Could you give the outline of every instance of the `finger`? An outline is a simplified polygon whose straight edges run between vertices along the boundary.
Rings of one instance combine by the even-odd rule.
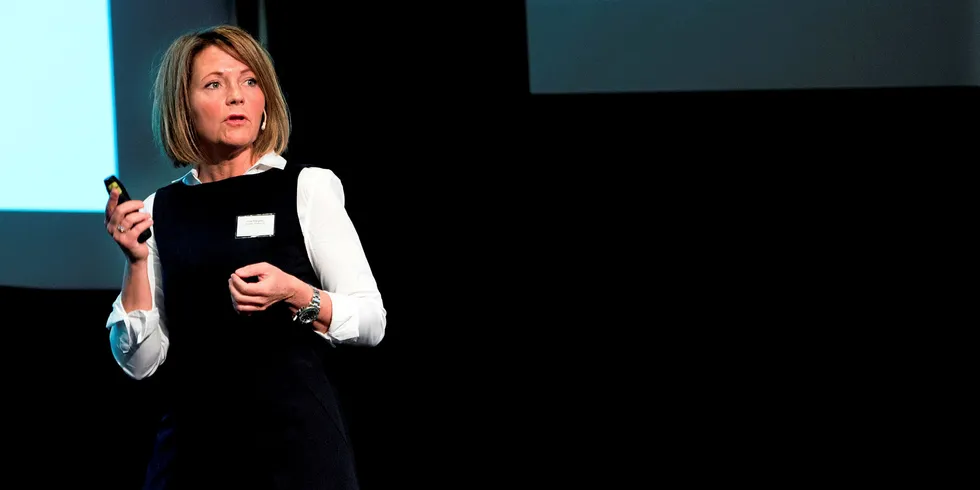
[[[118,229],[112,238],[122,247],[135,252],[145,243],[139,241],[139,235],[152,224],[152,220],[148,220],[150,221],[141,223],[136,227],[119,233]]]
[[[124,229],[128,231],[133,228],[138,224],[150,219],[152,218],[149,214],[140,212],[137,212],[129,214],[119,221],[119,225],[123,226]]]
[[[248,277],[260,275],[268,272],[271,266],[267,262],[262,262],[244,266],[236,270],[235,274],[241,277]]]
[[[141,233],[152,226],[153,222],[152,218],[148,218],[143,220],[131,227],[127,232],[131,232],[138,237]]]
[[[130,203],[127,202],[117,206],[112,215],[106,224],[107,228],[111,234],[118,230],[119,225],[123,227],[123,233],[132,228],[134,224],[141,221],[150,214],[140,212],[139,209],[127,212]]]
[[[236,310],[241,312],[252,311],[263,311],[267,306],[257,298],[245,296],[235,290],[231,292],[233,306]]]
[[[252,314],[249,312],[241,312],[240,307],[233,297],[231,303],[231,304],[236,312],[237,313],[242,314],[246,316],[250,316]]]
[[[136,212],[144,207],[143,201],[128,201],[123,203],[116,206],[111,214],[111,217],[119,216],[119,219],[131,213]]]
[[[123,220],[117,224],[109,224],[109,230],[110,234],[118,233],[121,235],[125,235],[137,228],[135,226],[142,225],[147,221],[153,221],[148,215],[141,218],[137,217],[129,218]],[[149,225],[146,226],[141,228],[137,233],[137,234],[146,229]]]
[[[240,290],[238,285],[235,284],[235,279],[239,279],[234,277],[229,279],[229,289],[233,299],[239,306],[246,305],[261,305],[265,304],[264,297],[246,293]]]
[[[248,296],[261,296],[261,287],[257,284],[251,284],[244,281],[240,276],[233,274],[229,280],[231,287],[242,294]]]
[[[233,304],[236,310],[239,310],[243,302],[247,302],[245,295],[235,289],[229,281],[229,289],[230,295],[232,299]]]

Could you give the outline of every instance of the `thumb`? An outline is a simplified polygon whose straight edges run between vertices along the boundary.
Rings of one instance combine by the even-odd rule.
[[[117,189],[112,189],[109,194],[109,198],[107,202],[105,212],[105,217],[107,221],[118,204],[118,199],[121,192]]]
[[[248,277],[260,275],[267,271],[267,264],[263,262],[264,263],[259,263],[247,265],[240,268],[235,271],[235,274],[243,278]]]

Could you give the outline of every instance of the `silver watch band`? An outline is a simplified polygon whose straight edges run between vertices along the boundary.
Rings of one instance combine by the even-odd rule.
[[[291,321],[295,321],[308,312],[313,312],[318,315],[320,307],[320,290],[317,288],[311,285],[313,291],[313,295],[310,303],[306,306],[298,310]]]
[[[313,307],[320,308],[320,290],[312,285],[311,287],[313,291],[313,295],[310,304],[306,308]]]

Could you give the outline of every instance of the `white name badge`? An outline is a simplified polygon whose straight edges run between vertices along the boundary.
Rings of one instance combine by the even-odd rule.
[[[260,214],[258,215],[237,216],[237,223],[236,238],[244,238],[267,237],[274,236],[274,228],[275,214]]]

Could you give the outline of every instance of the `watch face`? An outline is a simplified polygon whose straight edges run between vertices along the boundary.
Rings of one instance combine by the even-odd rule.
[[[313,323],[318,315],[318,311],[311,309],[305,309],[307,310],[300,311],[298,315],[298,319],[301,323],[308,324]]]

